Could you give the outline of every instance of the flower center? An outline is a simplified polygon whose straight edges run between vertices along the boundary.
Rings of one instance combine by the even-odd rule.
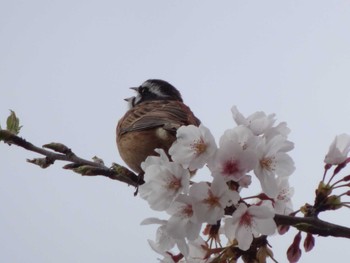
[[[222,173],[225,174],[230,175],[238,172],[239,170],[238,162],[235,160],[229,160],[225,162],[223,166]]]
[[[202,138],[199,139],[194,141],[194,142],[191,146],[194,150],[197,156],[198,155],[199,155],[205,152],[207,148],[207,146]]]
[[[282,189],[278,195],[276,199],[282,201],[284,201],[288,199],[288,190],[286,189]]]
[[[182,211],[182,214],[189,218],[193,216],[193,212],[192,205],[189,204],[185,206]]]
[[[204,199],[204,201],[203,202],[207,204],[211,207],[213,207],[220,206],[219,197],[213,195],[212,191],[209,188],[208,193],[208,198]]]
[[[264,169],[268,171],[273,171],[274,169],[274,161],[272,157],[265,157],[267,158],[262,158],[260,161],[260,167],[261,165],[262,169]]]
[[[170,190],[178,191],[180,189],[181,185],[181,180],[177,178],[174,176],[173,176],[171,181],[168,183],[167,188]]]
[[[252,216],[247,212],[246,212],[241,216],[239,224],[245,226],[251,226],[252,222]]]

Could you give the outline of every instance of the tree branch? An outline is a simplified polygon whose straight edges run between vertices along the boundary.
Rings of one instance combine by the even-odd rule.
[[[283,225],[292,226],[304,232],[315,234],[326,237],[329,236],[337,237],[350,238],[350,228],[349,228],[335,224],[330,223],[322,220],[316,217],[296,217],[276,214],[274,218],[277,225]]]
[[[53,164],[56,160],[70,162],[62,168],[68,169],[85,176],[104,176],[114,180],[120,181],[129,185],[137,187],[145,182],[137,175],[125,167],[114,162],[111,167],[105,166],[102,160],[97,158],[93,161],[86,160],[75,155],[69,147],[59,143],[53,143],[47,144],[42,147],[38,147],[9,131],[5,130],[0,130],[0,140],[1,140],[10,145],[15,145],[23,148],[29,151],[36,152],[46,157],[29,160],[27,161],[45,168]],[[277,225],[281,225],[292,226],[302,231],[323,236],[328,236],[350,238],[350,228],[345,227],[327,222],[319,219],[316,217],[296,217],[276,214],[274,218]],[[233,207],[226,208],[226,214],[231,215],[233,212]]]
[[[95,176],[99,175],[108,177],[108,178],[126,183],[127,184],[136,187],[144,182],[138,178],[138,176],[124,166],[114,163],[109,167],[105,166],[102,160],[92,161],[86,160],[75,155],[69,148],[62,144],[58,143],[45,144],[42,148],[37,146],[14,134],[6,130],[0,130],[0,138],[6,143],[10,145],[15,145],[23,148],[29,151],[36,152],[46,157],[29,160],[27,159],[28,162],[38,165],[43,168],[46,168],[58,160],[61,161],[65,161],[71,163],[62,167],[65,169],[70,169],[77,173],[87,176]],[[50,150],[54,150],[56,152],[50,151]],[[48,148],[49,150],[43,149]]]
[[[349,228],[335,224],[330,223],[322,220],[316,217],[299,217],[287,215],[275,214],[274,219],[275,223],[279,226],[291,226],[301,231],[308,233],[326,237],[328,236],[348,238],[350,239],[350,228]],[[226,207],[225,212],[226,215],[232,215],[236,209],[233,205],[229,207]]]

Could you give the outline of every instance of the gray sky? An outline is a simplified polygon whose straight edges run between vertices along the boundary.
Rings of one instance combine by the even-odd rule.
[[[292,131],[290,137],[296,144],[292,154],[297,168],[290,181],[295,188],[294,204],[295,208],[312,201],[315,188],[322,176],[324,156],[335,134],[350,133],[349,115],[350,79],[350,2],[318,0],[306,1],[184,1],[149,0],[109,1],[44,1],[2,0],[0,5],[0,121],[3,126],[10,109],[14,109],[24,125],[20,135],[39,146],[53,141],[65,143],[83,158],[90,158],[96,155],[104,159],[108,165],[112,162],[122,163],[115,146],[115,124],[127,109],[123,98],[133,95],[128,87],[137,85],[149,78],[166,79],[180,90],[186,102],[218,139],[225,130],[234,126],[230,109],[235,104],[246,116],[258,110],[277,114],[278,121],[286,121]],[[125,185],[102,177],[84,178],[61,169],[62,162],[43,170],[24,161],[39,156],[16,147],[0,144],[0,262],[24,262],[155,262],[157,255],[149,248],[146,240],[155,238],[154,227],[138,225],[144,218],[159,215],[150,210],[146,202],[133,196],[134,189]],[[317,238],[315,250],[303,255],[301,262],[327,262],[338,258],[350,258],[347,239]],[[285,263],[285,252],[297,231],[291,230],[286,236],[269,239],[277,259]],[[332,222],[349,225],[349,211],[345,209],[321,216]]]

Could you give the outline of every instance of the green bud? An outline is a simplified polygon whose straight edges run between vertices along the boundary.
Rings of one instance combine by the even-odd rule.
[[[325,209],[328,210],[336,210],[342,207],[342,205],[341,198],[339,196],[333,195],[328,197],[325,203]]]
[[[83,175],[96,175],[99,173],[96,173],[96,167],[95,167],[88,165],[82,165],[76,168],[73,168],[72,170],[77,173]]]
[[[19,132],[22,126],[19,126],[19,117],[18,119],[14,111],[10,110],[11,114],[10,115],[7,119],[7,130],[17,135]]]

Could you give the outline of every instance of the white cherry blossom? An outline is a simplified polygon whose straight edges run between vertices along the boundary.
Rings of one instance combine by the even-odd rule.
[[[192,198],[186,195],[179,195],[169,208],[167,211],[171,216],[168,221],[166,228],[169,235],[176,239],[188,238],[188,240],[195,240],[199,235],[200,230],[202,225],[202,223],[198,221],[194,212],[192,202],[193,204]]]
[[[156,241],[149,240],[149,243],[153,250],[162,255],[166,252],[170,250],[176,245],[180,252],[185,256],[187,256],[189,252],[188,244],[184,238],[180,239],[176,239],[171,236],[167,231],[167,226],[168,222],[167,220],[163,220],[156,218],[147,218],[141,222],[141,225],[157,224],[161,224],[160,225],[157,230],[156,235]]]
[[[328,164],[335,165],[337,165],[343,163],[347,158],[348,154],[350,150],[350,135],[346,134],[341,134],[337,136],[336,136],[329,148],[329,150],[325,157],[325,158],[324,162]]]
[[[258,146],[257,149],[258,161],[254,171],[255,174],[259,180],[264,193],[273,198],[277,196],[278,192],[277,181],[277,176],[286,177],[291,175],[295,171],[294,163],[291,157],[281,149],[284,149],[286,140],[282,135],[277,135],[268,141],[264,138]]]
[[[248,250],[253,240],[253,237],[257,237],[262,234],[263,235],[272,235],[275,231],[277,227],[273,219],[274,218],[274,214],[271,209],[265,206],[260,206],[252,205],[248,208],[246,204],[242,203],[237,207],[231,218],[226,218],[225,221],[224,230],[226,235],[229,240],[233,240],[236,239],[238,243],[238,247],[243,250]]]
[[[207,249],[209,248],[207,243],[200,237],[197,238],[197,239],[193,241],[189,241],[189,255],[186,261],[186,263],[208,263],[210,262],[210,258],[207,258],[208,255],[207,254],[208,250]]]
[[[185,126],[180,127],[177,131],[177,140],[173,144],[169,150],[172,160],[183,165],[183,167],[192,171],[203,167],[216,151],[217,147],[213,136],[208,128],[201,124],[199,127],[193,125]]]
[[[259,135],[263,134],[266,130],[272,127],[275,121],[274,116],[275,118],[275,114],[266,115],[264,112],[256,112],[246,118],[238,110],[236,106],[233,106],[231,109],[232,114],[235,121],[237,125],[243,125],[249,128],[255,135]]]
[[[237,182],[256,166],[257,162],[257,157],[255,151],[248,149],[243,149],[241,145],[237,142],[229,140],[227,140],[225,144],[220,147],[213,158],[213,160],[208,163],[208,166],[214,176],[221,176],[227,181],[232,180]]]
[[[275,213],[279,214],[288,215],[293,212],[293,208],[292,201],[291,199],[294,193],[294,188],[289,186],[288,178],[284,178],[280,177],[278,179],[277,177],[278,195],[274,199],[274,203],[273,208],[274,206]]]
[[[228,186],[222,178],[218,177],[214,179],[210,186],[205,182],[195,183],[190,189],[190,196],[193,200],[193,209],[197,217],[200,222],[206,222],[210,224],[216,224],[217,220],[221,219],[224,215],[224,211],[225,207],[230,205],[235,204],[239,201],[240,197],[238,192],[229,190]]]
[[[222,136],[221,137],[219,142],[219,146],[222,147],[227,144],[228,141],[230,141],[240,144],[243,150],[249,149],[247,150],[255,150],[261,138],[257,136],[255,136],[251,130],[245,126],[241,125],[240,125],[236,127],[235,128],[226,130]]]
[[[139,187],[139,193],[141,197],[147,201],[152,209],[159,211],[166,210],[177,196],[181,193],[188,193],[190,175],[188,170],[183,168],[181,165],[171,162],[167,159],[163,150],[158,150],[161,154],[160,157],[156,157],[152,156],[148,157],[142,165],[142,167],[145,171],[144,178],[145,183]]]

